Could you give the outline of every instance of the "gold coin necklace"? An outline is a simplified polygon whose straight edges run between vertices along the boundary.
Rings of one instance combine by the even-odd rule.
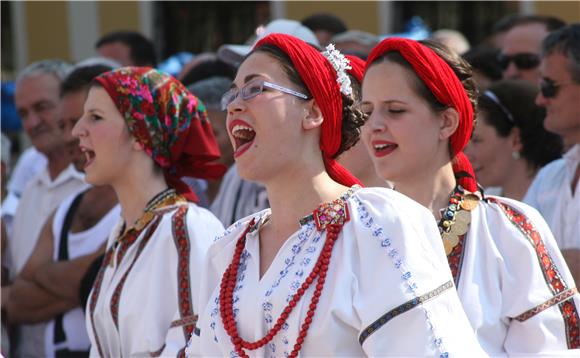
[[[442,239],[446,254],[449,255],[460,241],[460,237],[467,233],[471,219],[471,211],[476,208],[480,199],[477,195],[466,191],[462,186],[457,185],[450,197],[448,207],[441,209],[441,219],[438,224],[439,229]]]

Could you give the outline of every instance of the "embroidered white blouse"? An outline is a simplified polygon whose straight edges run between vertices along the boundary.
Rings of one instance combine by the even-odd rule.
[[[351,219],[345,223],[333,249],[325,286],[310,328],[300,351],[300,356],[466,356],[475,357],[484,354],[478,344],[457,296],[438,231],[429,211],[407,197],[386,188],[363,188],[343,197]],[[287,239],[263,277],[259,278],[259,229],[271,212],[267,209],[233,224],[210,249],[204,265],[200,302],[207,305],[200,313],[198,334],[193,334],[186,353],[191,356],[237,356],[220,318],[219,288],[222,275],[232,259],[236,243],[252,218],[258,220],[248,233],[238,273],[238,283],[234,291],[234,309],[237,326],[242,338],[251,342],[262,338],[274,324],[288,302],[312,270],[326,239],[326,230],[319,231],[313,218],[303,219],[297,232]],[[245,352],[253,357],[286,356],[292,351],[309,307],[314,289],[312,284],[298,303],[278,334],[263,348]],[[319,215],[328,214],[321,205]]]
[[[578,358],[580,350],[569,351],[568,347],[579,347],[580,320],[578,316],[580,305],[580,297],[575,289],[575,284],[547,224],[536,210],[518,201],[500,197],[489,196],[491,202],[480,202],[475,210],[471,211],[471,223],[465,240],[459,243],[458,253],[449,255],[452,271],[455,277],[460,299],[482,347],[490,356],[529,356],[541,353],[560,357],[568,354]]]
[[[105,269],[97,277],[87,305],[87,329],[91,343],[91,356],[117,357],[140,356],[175,356],[183,350],[194,327],[200,278],[199,269],[210,245],[216,236],[223,232],[223,226],[209,211],[192,204],[186,204],[165,209],[159,220],[153,219],[143,230],[132,245],[127,248],[122,258],[118,260],[122,245],[113,250],[108,250],[103,263]],[[119,222],[109,237],[108,248],[113,246],[123,223]]]

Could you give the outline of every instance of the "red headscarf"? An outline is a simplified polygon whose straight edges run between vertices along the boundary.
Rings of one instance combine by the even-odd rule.
[[[472,166],[463,151],[470,138],[473,127],[473,109],[463,85],[452,69],[436,52],[414,40],[399,38],[388,38],[379,43],[369,54],[365,71],[379,58],[389,52],[399,52],[410,64],[419,78],[423,81],[439,102],[447,106],[453,107],[459,114],[459,126],[450,139],[450,143],[453,156],[453,170],[457,177],[458,183],[468,190],[474,192],[478,190]]]
[[[282,34],[272,34],[263,38],[255,44],[254,49],[267,44],[274,46],[289,56],[294,66],[321,110],[324,120],[321,127],[321,136],[319,145],[322,152],[326,170],[332,179],[346,186],[351,186],[355,184],[361,184],[359,180],[335,160],[333,158],[339,150],[341,142],[342,120],[342,97],[337,80],[337,75],[332,65],[322,54],[309,44],[293,36]]]
[[[351,68],[351,69],[347,71],[359,81],[359,83],[362,83],[364,75],[365,65],[366,67],[366,62],[360,58],[356,56],[350,55],[345,55],[345,57],[349,60]]]
[[[144,148],[146,152],[163,170],[168,185],[191,201],[198,202],[197,198],[189,186],[182,181],[182,177],[193,177],[211,179],[217,179],[222,177],[226,169],[223,165],[214,162],[221,156],[210,124],[207,118],[205,106],[178,81],[169,75],[155,69],[144,67],[125,67],[104,73],[95,79],[106,90],[125,120],[130,132]]]

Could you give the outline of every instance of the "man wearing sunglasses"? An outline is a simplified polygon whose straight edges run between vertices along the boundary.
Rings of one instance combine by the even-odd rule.
[[[523,201],[539,210],[549,225],[572,273],[576,282],[580,284],[580,115],[580,23],[575,23],[550,34],[543,43],[541,63],[539,67],[541,78],[539,82],[541,90],[536,99],[537,104],[546,108],[546,117],[544,123],[546,129],[561,136],[568,150],[563,158],[548,164],[538,174]]]
[[[540,51],[542,42],[550,32],[559,29],[566,24],[561,20],[553,17],[543,16],[525,16],[517,19],[506,33],[501,51],[498,60],[503,70],[503,79],[520,79],[528,81],[536,85],[539,78]]]

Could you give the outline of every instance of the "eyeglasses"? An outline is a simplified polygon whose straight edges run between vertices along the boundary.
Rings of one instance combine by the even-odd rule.
[[[498,60],[500,67],[504,70],[508,68],[509,64],[513,61],[518,69],[523,70],[536,68],[540,63],[540,58],[537,54],[529,53],[519,53],[514,55],[508,55],[502,54],[498,55]]]
[[[305,100],[309,99],[310,97],[304,94],[288,88],[269,82],[258,79],[249,82],[240,88],[242,89],[233,88],[226,92],[221,99],[221,107],[223,111],[227,110],[227,106],[235,100],[239,93],[244,101],[248,101],[261,94],[264,90],[266,88],[277,90],[284,93],[292,95]]]
[[[539,87],[540,85],[540,93],[541,91],[543,97],[548,98],[552,98],[556,96],[558,92],[558,88],[567,85],[574,84],[573,82],[561,83],[558,84],[551,80],[543,79],[544,80],[540,80]]]

